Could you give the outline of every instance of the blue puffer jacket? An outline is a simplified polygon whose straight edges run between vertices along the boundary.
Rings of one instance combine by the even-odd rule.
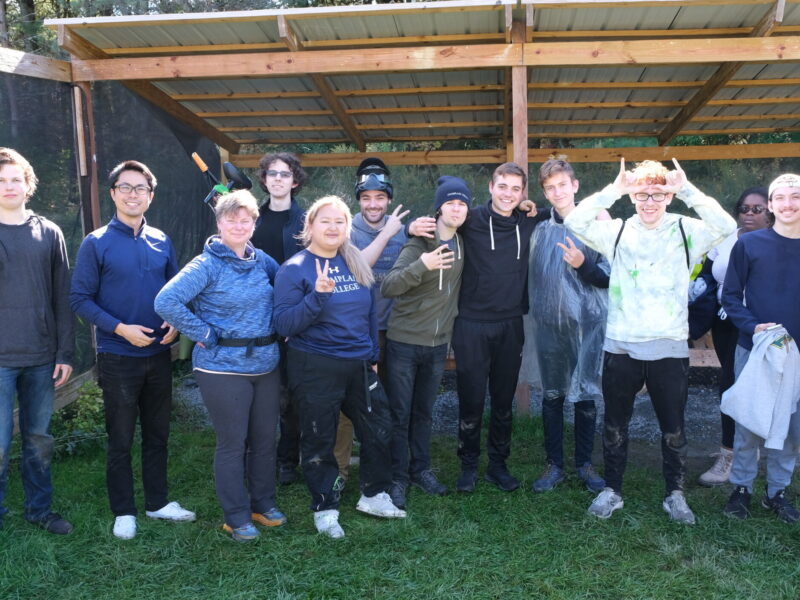
[[[248,244],[244,258],[240,258],[216,236],[212,236],[206,243],[203,253],[187,264],[156,296],[155,309],[160,316],[194,341],[204,343],[205,349],[196,344],[193,353],[193,367],[208,371],[244,374],[260,374],[272,371],[278,365],[279,353],[277,344],[253,347],[251,356],[246,356],[247,348],[216,345],[217,338],[234,339],[264,337],[273,333],[273,280],[279,266],[272,258]]]

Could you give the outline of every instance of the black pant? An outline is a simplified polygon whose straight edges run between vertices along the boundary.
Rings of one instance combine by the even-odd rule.
[[[457,384],[459,399],[459,441],[458,452],[463,468],[477,468],[480,450],[481,423],[488,381],[491,405],[487,450],[489,462],[495,464],[504,464],[510,454],[512,427],[512,406],[519,373],[524,336],[522,317],[517,317],[497,322],[480,322],[457,317],[455,321],[452,341],[457,367]]]
[[[215,489],[227,524],[235,529],[251,521],[251,513],[264,513],[275,507],[276,428],[279,409],[279,371],[253,376],[194,371],[195,376],[216,432],[216,446],[214,462]]]
[[[565,398],[561,396],[556,398],[543,398],[542,410],[543,426],[547,462],[564,469],[563,450],[563,438],[564,406]],[[591,400],[584,400],[574,403],[575,468],[579,468],[591,464],[597,413],[595,402]]]
[[[719,389],[720,395],[732,386],[735,380],[734,371],[735,354],[739,334],[738,330],[729,318],[722,320],[717,316],[713,323],[711,331],[715,351],[721,366],[719,378]],[[735,432],[735,421],[730,416],[720,412],[721,418],[721,430],[722,436],[721,445],[729,449],[733,448]]]
[[[300,436],[297,407],[289,392],[287,365],[287,346],[284,340],[279,340],[280,358],[279,368],[280,372],[280,436],[277,447],[277,457],[278,465],[283,468],[294,469],[299,465],[300,445]]]
[[[172,369],[169,348],[151,357],[133,357],[101,352],[97,357],[99,381],[103,394],[108,442],[106,471],[108,492],[111,509],[115,516],[136,515],[131,450],[138,416],[141,424],[141,462],[146,511],[156,511],[167,504],[167,462],[172,393]]]
[[[338,508],[340,497],[334,487],[339,471],[333,452],[340,411],[353,421],[355,432],[361,444],[360,466],[361,492],[368,497],[388,490],[391,484],[391,459],[389,449],[391,422],[388,401],[375,373],[366,361],[336,358],[308,353],[289,348],[288,365],[290,392],[298,403],[301,437],[302,469],[312,497],[311,510],[318,511]],[[376,386],[371,394],[368,387]]]
[[[443,373],[448,344],[425,346],[400,342],[389,339],[386,345],[388,380],[388,391],[392,421],[392,436],[391,445],[393,481],[406,483],[415,476],[431,467],[430,444],[432,425],[432,411]]]
[[[625,354],[614,354],[606,352],[604,356],[602,383],[605,407],[603,445],[606,485],[621,494],[623,477],[627,460],[628,428],[632,416],[635,396],[645,383],[662,433],[662,467],[667,495],[675,490],[682,490],[685,482],[687,446],[684,428],[684,413],[688,395],[688,380],[689,358],[668,358],[651,361],[636,360]]]

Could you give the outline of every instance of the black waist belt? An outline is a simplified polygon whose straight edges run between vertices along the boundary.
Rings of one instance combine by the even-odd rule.
[[[217,341],[217,345],[227,347],[247,347],[246,357],[249,357],[252,353],[253,346],[267,346],[275,343],[278,339],[278,335],[274,333],[268,336],[253,338],[237,338],[225,339],[219,338]]]

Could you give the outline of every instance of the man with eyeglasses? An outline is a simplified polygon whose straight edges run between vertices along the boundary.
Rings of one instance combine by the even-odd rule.
[[[297,195],[308,178],[298,158],[287,151],[263,155],[259,162],[259,185],[267,194],[266,200],[259,209],[259,216],[251,242],[275,260],[279,265],[304,248],[298,237],[303,227],[304,213],[297,200]],[[279,484],[288,485],[298,480],[299,450],[300,446],[298,417],[295,406],[289,395],[287,383],[286,344],[282,339],[279,343],[280,350],[281,396],[280,435],[277,449],[278,477]]]
[[[588,508],[589,513],[604,519],[623,506],[622,483],[627,460],[628,430],[636,394],[646,383],[661,431],[663,467],[666,493],[662,508],[676,523],[695,524],[695,518],[684,497],[687,443],[684,428],[684,415],[688,394],[688,291],[690,268],[700,257],[734,231],[737,224],[716,201],[701,192],[687,180],[685,173],[674,159],[675,170],[670,171],[659,162],[643,161],[632,172],[626,171],[623,158],[618,176],[612,184],[581,202],[565,219],[565,225],[582,241],[605,256],[611,264],[608,315],[603,364],[602,383],[605,408],[603,443],[606,486]],[[627,193],[636,207],[636,214],[626,220],[597,221],[595,217]],[[666,209],[676,194],[699,215],[698,219],[667,213]]]
[[[96,327],[97,364],[99,383],[103,391],[108,442],[106,473],[110,506],[115,518],[112,534],[121,539],[132,539],[137,531],[131,451],[138,417],[141,423],[142,471],[146,514],[149,518],[176,521],[194,521],[195,514],[168,500],[167,479],[168,441],[172,394],[171,345],[178,331],[157,315],[154,309],[155,295],[178,272],[175,251],[168,236],[147,224],[144,215],[152,201],[157,182],[147,165],[130,160],[118,164],[109,175],[110,196],[116,207],[115,215],[107,225],[89,234],[82,243],[77,256],[70,294],[70,302],[73,312]]]

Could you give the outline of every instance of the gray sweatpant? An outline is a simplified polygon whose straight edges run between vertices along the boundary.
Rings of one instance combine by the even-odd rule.
[[[789,429],[784,445],[780,450],[772,449],[765,449],[767,460],[767,493],[771,498],[779,491],[789,486],[800,449],[800,410],[791,415]],[[732,484],[745,487],[752,493],[754,480],[758,473],[759,450],[765,439],[753,433],[737,422],[735,427],[734,456],[729,480]],[[737,379],[748,359],[750,351],[737,344],[735,357],[734,374]]]

